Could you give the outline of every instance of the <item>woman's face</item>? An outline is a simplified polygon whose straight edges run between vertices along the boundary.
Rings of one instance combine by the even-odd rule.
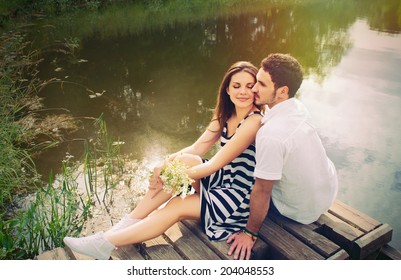
[[[231,100],[234,104],[236,108],[244,108],[253,106],[254,98],[254,94],[251,90],[255,83],[255,77],[250,74],[246,72],[238,72],[232,76],[228,88],[226,89],[227,93],[230,97]]]

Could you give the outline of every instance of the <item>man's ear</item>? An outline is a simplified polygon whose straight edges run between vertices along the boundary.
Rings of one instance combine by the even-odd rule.
[[[289,93],[289,89],[288,86],[283,86],[277,89],[277,93],[278,93],[281,99],[287,99],[289,98],[288,91]]]

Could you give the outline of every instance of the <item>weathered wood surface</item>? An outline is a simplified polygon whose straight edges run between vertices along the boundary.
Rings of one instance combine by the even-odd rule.
[[[401,259],[401,252],[387,245],[391,241],[392,229],[389,225],[383,224],[368,216],[339,201],[335,201],[331,208],[314,223],[309,225],[304,225],[278,215],[269,214],[260,231],[260,237],[254,247],[252,258],[257,259],[324,260],[366,259],[378,257],[380,253],[390,259]],[[225,241],[217,242],[209,241],[206,235],[201,230],[197,222],[188,220],[178,223],[170,228],[161,236],[137,245],[125,246],[114,251],[111,258],[115,260],[142,260],[146,259],[159,260],[228,260],[233,258],[227,254],[229,246]],[[92,259],[76,253],[67,248],[57,248],[51,251],[45,252],[37,257],[38,260],[63,260],[68,259],[85,260]]]
[[[336,200],[327,213],[323,214],[316,223],[320,228],[317,230],[322,234],[345,250],[349,254],[351,259],[364,259],[369,257],[391,241],[392,235],[392,229],[389,225],[380,223],[380,222],[337,200]]]

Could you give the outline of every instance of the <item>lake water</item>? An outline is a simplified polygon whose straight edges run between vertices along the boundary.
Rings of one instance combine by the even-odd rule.
[[[93,137],[94,129],[88,117],[98,118],[103,112],[110,133],[124,142],[123,153],[137,159],[147,159],[150,163],[193,142],[204,129],[211,117],[210,110],[214,105],[218,85],[226,69],[236,60],[249,60],[258,66],[262,58],[272,52],[289,53],[298,58],[305,68],[306,78],[300,90],[299,97],[308,107],[315,120],[328,153],[338,169],[340,187],[338,199],[394,228],[392,245],[401,251],[401,132],[399,123],[401,110],[401,4],[397,1],[340,1],[306,1],[302,4],[284,5],[256,4],[252,6],[215,9],[199,12],[191,6],[176,13],[157,9],[141,18],[136,6],[114,7],[100,13],[86,13],[55,20],[40,20],[31,34],[39,46],[46,46],[57,40],[70,43],[73,55],[68,55],[51,47],[39,69],[42,79],[61,78],[65,83],[48,86],[41,94],[47,108],[65,108],[80,122],[81,130],[67,136],[64,143],[42,155],[36,162],[43,173],[56,169],[67,152],[78,157],[84,152],[82,142],[69,140]]]

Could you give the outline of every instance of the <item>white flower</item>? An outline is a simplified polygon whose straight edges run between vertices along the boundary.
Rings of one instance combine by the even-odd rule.
[[[188,176],[188,175],[185,171],[188,167],[182,161],[178,160],[174,160],[169,162],[162,167],[160,178],[162,179],[165,191],[174,195],[178,195],[184,198],[189,192],[189,185],[195,181]]]

